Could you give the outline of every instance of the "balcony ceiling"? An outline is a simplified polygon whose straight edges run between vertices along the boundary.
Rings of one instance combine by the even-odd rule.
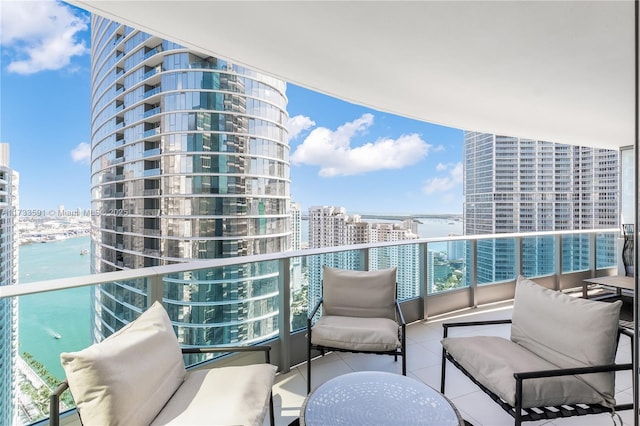
[[[425,121],[459,128],[573,144],[612,148],[634,144],[634,3],[630,1],[429,1],[138,1],[70,0],[71,4],[213,56],[224,58],[273,75],[298,85],[367,107]]]

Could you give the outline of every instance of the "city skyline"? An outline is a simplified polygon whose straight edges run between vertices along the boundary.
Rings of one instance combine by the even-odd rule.
[[[343,205],[353,212],[416,213],[462,213],[462,165],[463,131],[391,115],[345,102],[289,84],[287,89],[291,154],[291,198],[300,204],[303,212],[314,205]],[[90,104],[89,15],[82,10],[54,1],[28,2],[28,12],[17,10],[25,6],[19,2],[2,2],[2,43],[3,53],[2,128],[1,141],[11,144],[13,166],[21,173],[21,208],[49,210],[63,204],[67,209],[88,208],[90,204]]]

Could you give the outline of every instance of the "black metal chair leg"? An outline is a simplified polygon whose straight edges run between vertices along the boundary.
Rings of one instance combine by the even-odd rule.
[[[312,344],[308,343],[307,370],[307,393],[308,395],[311,391],[311,345]]]

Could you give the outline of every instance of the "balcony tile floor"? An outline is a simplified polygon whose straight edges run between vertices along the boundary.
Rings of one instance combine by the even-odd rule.
[[[511,304],[504,304],[486,308],[481,308],[456,315],[448,315],[444,318],[413,323],[407,326],[407,376],[417,379],[436,389],[440,387],[442,322],[446,320],[479,320],[511,318]],[[449,364],[447,368],[446,395],[458,409],[465,420],[476,426],[490,426],[513,425],[513,419],[457,369]],[[355,371],[372,370],[393,372],[401,374],[401,362],[395,362],[391,356],[339,353],[335,352],[312,360],[313,381],[312,388],[336,376]],[[288,373],[277,375],[274,390],[274,401],[277,425],[282,426],[288,425],[297,418],[306,395],[306,364],[299,364]],[[547,421],[529,422],[523,424],[530,426],[546,425],[551,426],[590,426],[613,425],[610,414],[600,414]],[[616,373],[616,396],[618,403],[632,402],[632,388],[631,371]],[[450,335],[484,335],[491,334],[509,338],[509,325],[470,327],[465,330],[453,329]],[[618,350],[616,362],[631,362],[631,346],[629,338],[622,336]],[[626,410],[619,413],[625,425],[633,425],[633,410]],[[265,425],[269,424],[266,418]]]

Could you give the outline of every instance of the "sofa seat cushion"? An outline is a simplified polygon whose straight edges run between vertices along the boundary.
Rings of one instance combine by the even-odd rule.
[[[360,351],[392,351],[401,346],[398,336],[398,325],[395,321],[385,318],[367,318],[336,316],[322,316],[312,328],[311,339],[312,344],[333,348]]]
[[[442,344],[445,350],[450,353],[457,362],[479,382],[512,406],[515,406],[515,380],[513,373],[558,369],[558,367],[510,340],[495,336],[475,336],[471,337],[452,337],[443,339]],[[523,408],[541,407],[580,403],[587,404],[606,404],[609,400],[577,375],[560,377],[529,379],[523,381]]]
[[[268,404],[276,371],[276,366],[269,364],[254,364],[254,365],[213,368],[205,370],[197,370],[189,372],[184,382],[178,389],[151,424],[156,425],[262,425],[268,408]]]

